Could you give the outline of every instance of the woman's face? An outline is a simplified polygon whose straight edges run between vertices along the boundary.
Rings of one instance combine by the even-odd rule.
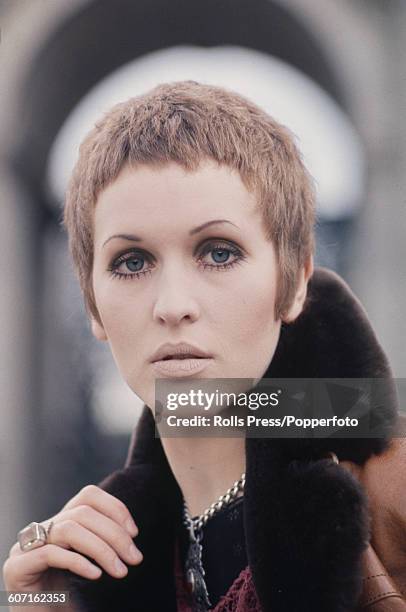
[[[159,168],[150,166],[126,167],[115,181],[99,195],[94,214],[94,255],[93,284],[95,299],[102,325],[92,320],[92,331],[98,339],[108,341],[121,374],[134,392],[150,407],[154,405],[155,378],[166,378],[151,362],[154,353],[165,343],[187,342],[210,356],[200,371],[191,373],[192,378],[261,378],[273,356],[279,337],[281,321],[273,319],[277,286],[277,265],[273,245],[266,238],[262,220],[253,195],[247,191],[238,174],[229,168],[205,161],[196,172],[188,172],[174,162]]]

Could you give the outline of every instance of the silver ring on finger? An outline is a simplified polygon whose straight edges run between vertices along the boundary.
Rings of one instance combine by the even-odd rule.
[[[18,532],[17,537],[21,551],[27,551],[32,550],[46,544],[54,521],[51,521],[46,528],[41,524],[37,522],[32,522],[24,528]]]

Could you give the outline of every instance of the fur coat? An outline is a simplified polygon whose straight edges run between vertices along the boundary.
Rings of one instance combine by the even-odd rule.
[[[264,612],[353,612],[366,609],[371,612],[406,610],[406,602],[400,593],[406,586],[406,446],[403,438],[391,438],[388,433],[387,439],[268,439],[246,438],[246,476],[244,515],[247,555],[256,592]],[[135,542],[145,557],[139,566],[130,566],[126,578],[114,579],[105,573],[95,582],[71,577],[72,587],[86,612],[175,612],[174,555],[175,532],[181,519],[182,494],[170,469],[159,438],[155,438],[153,417],[149,408],[145,408],[133,437],[125,466],[108,477],[99,485],[122,500],[130,510],[140,530]],[[362,307],[345,283],[335,273],[318,268],[311,279],[305,309],[294,323],[283,327],[275,355],[263,377],[373,378],[390,376],[390,368]],[[395,391],[385,409],[388,423],[404,423],[398,412],[396,396]],[[335,452],[340,461],[338,465],[325,457],[328,452]]]

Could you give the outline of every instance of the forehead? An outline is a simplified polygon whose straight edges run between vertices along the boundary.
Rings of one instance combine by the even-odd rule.
[[[238,172],[227,166],[208,161],[200,164],[196,170],[190,171],[175,163],[160,166],[142,165],[134,167],[126,166],[115,180],[99,195],[95,210],[95,238],[98,233],[108,231],[125,231],[125,224],[145,227],[158,227],[163,225],[180,228],[207,222],[212,218],[226,218],[241,226],[248,223],[261,224],[261,217],[255,195],[246,188]]]

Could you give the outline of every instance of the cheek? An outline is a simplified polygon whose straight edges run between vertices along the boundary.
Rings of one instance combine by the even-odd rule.
[[[227,331],[229,340],[231,376],[242,377],[254,377],[261,376],[269,365],[276,348],[280,332],[280,320],[275,320],[274,313],[277,286],[272,280],[273,276],[268,267],[268,279],[266,274],[248,274],[236,288],[227,304],[228,318],[223,321],[224,327],[219,330],[219,334]]]
[[[98,308],[107,336],[112,344],[120,344],[125,336],[129,331],[129,326],[135,320],[131,316],[131,312],[132,308],[129,307],[130,301],[114,295],[114,292],[107,289],[96,294],[96,301]]]
[[[104,292],[100,290],[96,297],[96,301],[98,308],[108,340],[111,351],[118,367],[125,379],[136,366],[138,352],[136,346],[142,346],[143,340],[143,332],[146,328],[145,322],[141,317],[141,313],[145,311],[139,304],[137,308],[134,307],[134,299],[127,299],[120,295],[114,295],[113,292],[106,289]]]
[[[265,275],[251,275],[246,278],[246,282],[241,286],[240,295],[233,300],[233,309],[234,315],[238,320],[235,321],[235,329],[239,330],[245,336],[258,338],[265,334],[269,337],[269,333],[277,327],[277,322],[274,317],[276,294],[276,284],[267,279]]]

